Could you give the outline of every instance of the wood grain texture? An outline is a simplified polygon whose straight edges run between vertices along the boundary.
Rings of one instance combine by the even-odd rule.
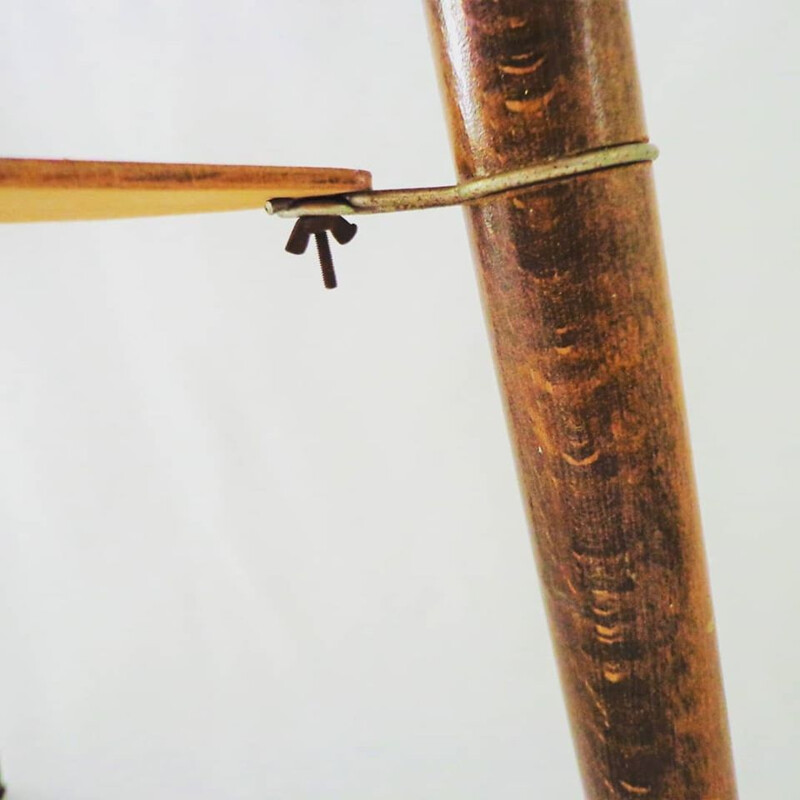
[[[266,201],[274,197],[298,197],[332,194],[371,188],[371,175],[366,171],[332,168],[244,166],[23,159],[0,159],[0,222],[14,222],[101,219],[195,213],[263,208]]]
[[[728,730],[650,164],[637,164],[570,178],[478,203],[467,210],[479,274],[559,667],[586,793],[592,799],[729,800],[736,797]],[[426,0],[444,89],[459,176],[466,179],[600,147],[646,139],[626,6],[623,0]]]

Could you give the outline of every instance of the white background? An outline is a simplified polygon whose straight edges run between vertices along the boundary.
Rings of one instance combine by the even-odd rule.
[[[325,293],[314,260],[282,253],[291,224],[257,212],[138,221],[4,226],[0,232],[0,753],[13,798],[31,800],[211,799],[578,798],[580,791],[460,211],[450,210],[363,220],[357,240],[336,253],[341,289]],[[796,2],[638,0],[632,10],[651,136],[662,148],[657,177],[742,798],[797,798],[800,784],[798,424],[798,77]],[[358,0],[171,2],[7,0],[0,25],[0,154],[14,156],[349,166],[373,170],[376,187],[449,182],[454,175],[420,3]]]

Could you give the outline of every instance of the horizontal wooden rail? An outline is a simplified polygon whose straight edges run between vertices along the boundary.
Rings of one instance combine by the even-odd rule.
[[[359,170],[325,168],[181,164],[23,159],[0,159],[0,222],[48,221],[151,216],[263,208],[268,199],[275,196],[302,197],[368,189],[371,185],[370,173]]]

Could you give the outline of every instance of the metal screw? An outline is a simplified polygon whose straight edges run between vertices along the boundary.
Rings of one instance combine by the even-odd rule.
[[[340,216],[300,216],[293,229],[286,246],[286,251],[295,254],[305,253],[312,233],[315,238],[325,288],[332,289],[337,286],[337,281],[327,234],[329,230],[338,243],[345,244],[352,240],[357,231],[357,225],[348,222]]]
[[[334,267],[329,243],[326,232],[317,232],[315,236],[319,260],[325,287],[329,289],[337,288],[337,280]]]

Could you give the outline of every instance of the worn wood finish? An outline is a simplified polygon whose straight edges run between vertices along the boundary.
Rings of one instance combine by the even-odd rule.
[[[722,687],[650,165],[638,164],[570,178],[473,205],[467,213],[536,552],[560,671],[586,792],[589,797],[729,800],[736,797]],[[590,149],[646,139],[625,0],[427,0],[442,77],[460,179],[491,174]]]
[[[361,170],[299,167],[277,167],[22,159],[0,159],[0,222],[48,221],[151,216],[263,208],[266,201],[274,197],[303,197],[369,189],[371,185],[371,174]]]

